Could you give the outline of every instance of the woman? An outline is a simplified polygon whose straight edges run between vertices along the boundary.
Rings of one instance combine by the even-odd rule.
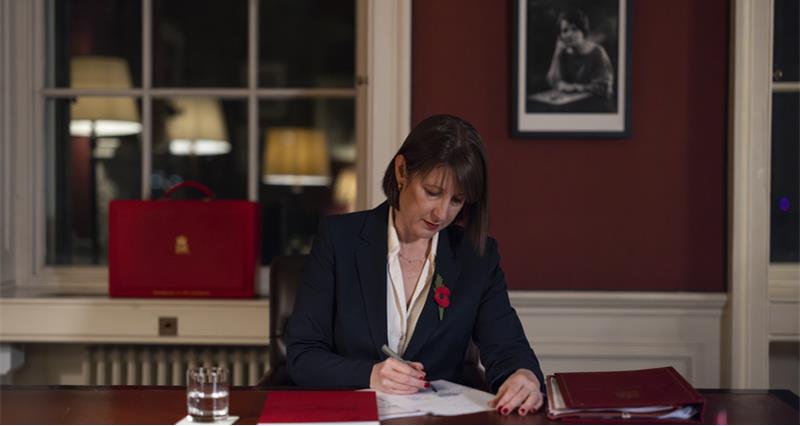
[[[609,99],[613,94],[614,77],[612,64],[604,48],[598,44],[586,38],[589,28],[588,17],[578,9],[560,14],[559,19],[560,31],[549,70],[547,74],[547,81],[554,88],[563,92],[588,92]]]
[[[386,170],[382,185],[388,200],[373,210],[322,219],[287,328],[287,366],[292,380],[300,386],[370,388],[394,394],[411,394],[428,387],[431,380],[462,381],[461,370],[470,338],[477,342],[490,388],[498,394],[490,404],[505,415],[516,409],[522,416],[542,406],[542,372],[509,300],[495,240],[487,237],[488,219],[486,161],[480,136],[468,122],[454,116],[438,115],[423,120],[410,133]],[[382,350],[384,343],[412,364],[386,357]]]

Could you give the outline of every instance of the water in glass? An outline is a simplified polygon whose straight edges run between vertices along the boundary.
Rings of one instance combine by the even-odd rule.
[[[195,367],[187,370],[187,403],[188,413],[195,422],[223,420],[228,417],[229,403],[229,392],[228,371],[223,367]]]

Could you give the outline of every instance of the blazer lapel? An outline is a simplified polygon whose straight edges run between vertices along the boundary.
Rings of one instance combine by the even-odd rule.
[[[448,320],[448,313],[446,308],[442,320],[439,319],[439,307],[434,299],[435,287],[432,281],[426,301],[415,328],[410,342],[404,354],[404,358],[413,361],[424,344],[430,339],[441,323]],[[448,229],[440,231],[437,248],[434,281],[437,274],[442,276],[444,285],[451,289],[451,304],[455,297],[457,301],[456,286],[460,271],[455,250],[450,239]]]
[[[381,346],[387,343],[386,280],[386,270],[388,250],[387,232],[388,214],[388,203],[385,202],[371,211],[365,222],[361,235],[366,244],[356,251],[356,256],[359,279],[368,319],[372,339],[379,358],[383,358]]]

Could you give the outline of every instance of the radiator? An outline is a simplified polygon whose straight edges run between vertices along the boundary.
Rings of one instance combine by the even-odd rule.
[[[235,386],[251,386],[256,384],[268,369],[268,351],[266,346],[254,347],[235,347],[151,346],[127,345],[97,345],[88,347],[84,354],[81,368],[85,385],[168,385],[181,386],[185,385],[185,376],[187,368],[200,365],[207,366],[226,366],[231,374],[231,384]]]

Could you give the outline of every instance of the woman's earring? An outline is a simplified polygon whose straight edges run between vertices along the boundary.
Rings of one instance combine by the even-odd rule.
[[[398,183],[398,191],[401,191],[403,186],[402,183]]]

